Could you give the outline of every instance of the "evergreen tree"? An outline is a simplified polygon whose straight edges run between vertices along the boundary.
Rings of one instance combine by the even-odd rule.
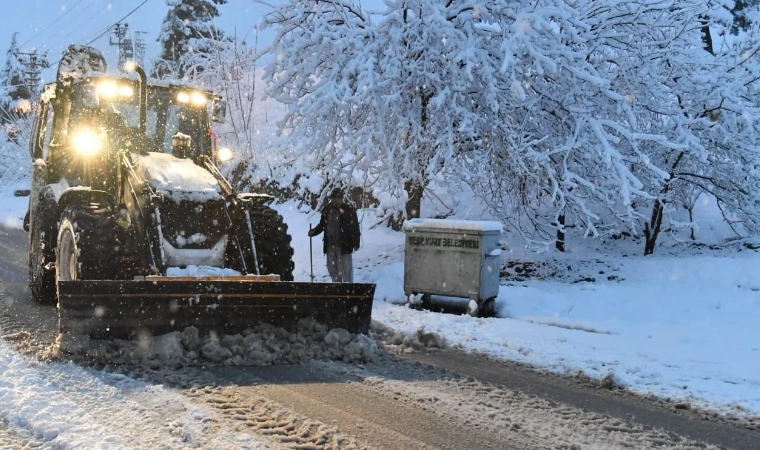
[[[18,115],[25,111],[17,111],[20,104],[28,104],[32,96],[31,88],[26,84],[24,69],[21,58],[17,37],[18,33],[14,33],[12,37],[11,43],[6,55],[6,60],[0,78],[0,108],[3,112],[0,116],[0,122],[7,123],[14,120]]]
[[[162,50],[158,61],[154,66],[153,75],[157,77],[176,77],[180,78],[185,75],[180,61],[198,47],[203,45],[203,41],[217,38],[222,33],[212,25],[213,18],[219,17],[219,11],[216,5],[225,4],[227,0],[166,0],[169,10],[165,17],[158,40],[161,44]]]

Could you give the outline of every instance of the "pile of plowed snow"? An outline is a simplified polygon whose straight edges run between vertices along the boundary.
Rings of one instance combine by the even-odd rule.
[[[135,340],[92,340],[86,352],[67,354],[53,351],[49,353],[49,357],[66,359],[93,364],[120,364],[139,365],[152,369],[207,365],[260,365],[301,363],[310,359],[338,360],[350,363],[360,363],[374,361],[378,354],[378,346],[374,339],[362,334],[353,334],[341,328],[332,329],[311,319],[304,319],[298,322],[297,330],[292,332],[266,324],[260,324],[247,330],[243,334],[227,335],[202,335],[196,327],[189,327],[184,330],[156,336],[145,335]]]

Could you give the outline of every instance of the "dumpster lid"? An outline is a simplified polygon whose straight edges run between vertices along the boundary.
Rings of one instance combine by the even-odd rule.
[[[491,221],[457,220],[452,219],[415,218],[404,221],[403,229],[405,232],[414,231],[425,231],[429,230],[444,231],[451,231],[488,232],[503,232],[503,228],[501,222]]]

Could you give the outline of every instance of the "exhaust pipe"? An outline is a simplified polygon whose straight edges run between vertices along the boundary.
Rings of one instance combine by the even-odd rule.
[[[147,82],[147,76],[143,68],[134,62],[130,62],[125,66],[126,70],[136,72],[140,80],[139,99],[139,128],[140,138],[143,142],[140,146],[140,154],[147,154],[147,147],[145,143],[147,136],[146,126],[147,122],[147,93],[148,89]]]

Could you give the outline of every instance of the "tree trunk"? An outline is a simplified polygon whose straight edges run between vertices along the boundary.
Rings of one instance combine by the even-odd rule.
[[[660,232],[663,218],[664,207],[664,203],[659,200],[656,200],[654,205],[650,222],[645,223],[644,233],[645,235],[645,251],[644,255],[650,255],[654,253],[656,242]]]
[[[558,251],[565,252],[565,224],[566,220],[564,214],[560,214],[558,218],[558,224],[556,236],[555,246]]]
[[[421,204],[424,192],[424,185],[416,182],[405,182],[405,189],[408,195],[408,199],[406,203],[406,215],[407,219],[415,218],[419,218],[421,214]]]
[[[644,230],[645,238],[645,256],[654,253],[655,245],[660,232],[663,219],[665,200],[657,200],[654,205],[651,218],[649,222],[645,224]],[[670,176],[664,185],[660,192],[661,196],[660,198],[664,198],[669,191],[670,183],[674,180],[675,170],[685,154],[682,150],[676,157],[671,167]]]
[[[702,25],[701,30],[702,34],[703,48],[707,51],[714,56],[715,54],[712,37],[711,36],[709,20],[706,17],[702,16],[700,17]]]
[[[696,240],[695,236],[695,232],[693,224],[694,222],[693,215],[694,205],[690,206],[692,207],[687,208],[689,215],[690,225],[691,223],[690,230],[690,238],[692,241]]]

